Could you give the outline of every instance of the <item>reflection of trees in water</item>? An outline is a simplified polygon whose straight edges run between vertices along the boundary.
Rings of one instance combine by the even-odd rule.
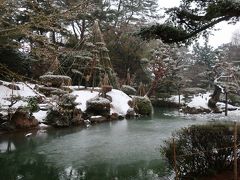
[[[50,180],[58,179],[58,172],[56,168],[49,166],[46,162],[44,155],[34,154],[29,151],[22,152],[14,151],[16,152],[6,153],[0,154],[0,162],[1,166],[0,177],[3,179],[21,179],[28,180],[32,179],[37,180],[41,180],[52,179]]]
[[[44,154],[38,154],[36,149],[42,144],[51,141],[52,138],[57,138],[74,132],[76,130],[69,131],[65,130],[60,133],[59,131],[54,131],[50,132],[51,136],[46,139],[40,139],[33,134],[33,136],[28,138],[24,137],[24,135],[20,136],[6,136],[0,139],[0,144],[4,142],[6,143],[7,151],[0,152],[0,179],[4,179],[9,180],[13,179],[36,180],[53,180],[57,179],[61,180],[96,179],[98,180],[113,179],[116,177],[119,179],[154,179],[158,176],[165,176],[168,172],[165,163],[161,160],[157,160],[149,162],[142,161],[130,164],[122,164],[118,165],[109,163],[94,162],[96,163],[94,165],[90,165],[86,164],[80,167],[74,163],[72,166],[64,164],[64,157],[57,160],[60,161],[56,164],[51,161],[51,157]],[[47,149],[43,150],[47,153],[48,151]],[[59,164],[64,165],[59,168]]]
[[[0,152],[0,162],[1,166],[0,173],[0,179],[4,179],[9,180],[13,179],[36,180],[45,180],[49,179],[53,180],[58,179],[58,170],[51,166],[49,166],[44,155],[38,154],[34,152],[37,146],[38,142],[31,138],[22,137],[20,138],[14,135],[10,135],[3,138],[1,138],[0,144],[6,143],[7,145],[5,151]]]
[[[9,153],[4,153],[0,154],[0,160],[1,168],[0,175],[1,179],[21,179],[28,180],[32,179],[37,180],[53,180],[58,179],[63,180],[67,179],[71,180],[84,179],[99,179],[97,180],[113,179],[116,177],[119,179],[147,179],[153,179],[157,177],[166,175],[166,168],[164,162],[161,163],[159,160],[148,162],[138,162],[133,164],[119,165],[115,166],[110,164],[99,164],[91,166],[79,168],[70,167],[66,168],[60,168],[56,167],[51,163],[47,162],[45,155],[41,154],[36,154],[31,149],[23,152],[16,151]],[[59,159],[59,161],[64,161],[63,159]]]
[[[91,179],[103,180],[110,179],[137,179],[135,180],[142,179],[160,179],[158,178],[164,179],[164,176],[169,175],[170,173],[169,169],[167,168],[165,163],[161,160],[154,160],[150,162],[141,161],[131,164],[113,165],[104,163],[91,166],[87,166],[82,168],[83,169],[75,169],[72,167],[66,168],[64,172],[61,175],[61,180],[68,179],[82,179],[86,180]]]

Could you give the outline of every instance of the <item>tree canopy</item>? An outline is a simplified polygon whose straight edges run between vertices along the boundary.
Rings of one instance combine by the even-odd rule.
[[[181,0],[181,6],[172,8],[166,10],[166,14],[170,17],[162,24],[158,24],[143,28],[142,28],[138,34],[145,39],[156,38],[160,38],[163,42],[168,43],[179,43],[181,42],[186,43],[199,36],[199,34],[207,33],[209,29],[211,29],[217,24],[221,22],[226,21],[229,23],[235,23],[239,20],[240,14],[240,2],[235,0]]]

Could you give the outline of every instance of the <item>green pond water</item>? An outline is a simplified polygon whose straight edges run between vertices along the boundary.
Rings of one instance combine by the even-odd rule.
[[[166,179],[171,175],[171,171],[168,170],[166,162],[161,155],[160,148],[166,138],[170,137],[171,133],[177,129],[194,124],[206,122],[205,118],[192,118],[181,116],[175,111],[167,111],[156,109],[153,118],[144,118],[136,120],[124,120],[100,124],[86,128],[52,129],[37,131],[32,132],[32,136],[26,138],[25,135],[30,132],[25,132],[0,136],[0,179],[5,180],[19,179],[30,180],[80,179],[95,180],[130,179]]]

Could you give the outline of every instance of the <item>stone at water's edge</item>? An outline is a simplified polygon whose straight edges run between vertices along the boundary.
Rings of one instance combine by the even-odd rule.
[[[153,109],[152,104],[149,98],[144,96],[145,97],[139,96],[133,96],[132,98],[134,106],[134,109],[137,114],[144,115],[148,115],[148,116],[152,114],[153,113]]]
[[[118,113],[112,113],[110,116],[110,120],[118,120],[119,118],[119,117]]]
[[[93,98],[87,101],[86,106],[87,104],[87,108],[86,113],[90,115],[100,115],[105,116],[105,117],[110,115],[110,103],[111,103],[108,99],[101,97],[97,97]]]
[[[126,117],[127,119],[134,118],[136,114],[133,108],[129,108],[127,111]]]
[[[51,125],[55,127],[66,127],[79,125],[83,125],[84,123],[84,121],[82,117],[82,113],[81,110],[77,109],[75,109],[71,111],[57,110],[52,110],[47,114],[46,121],[48,125]]]
[[[13,115],[11,119],[11,121],[16,128],[17,129],[27,129],[37,127],[39,123],[37,119],[36,120],[34,116],[30,116],[30,115],[29,111],[23,108],[18,108],[16,112]]]

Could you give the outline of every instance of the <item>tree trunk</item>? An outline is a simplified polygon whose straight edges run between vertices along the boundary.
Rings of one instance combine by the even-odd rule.
[[[219,101],[221,92],[221,88],[219,86],[215,85],[214,93],[212,95],[208,102],[208,106],[215,111],[218,110],[216,103]]]

